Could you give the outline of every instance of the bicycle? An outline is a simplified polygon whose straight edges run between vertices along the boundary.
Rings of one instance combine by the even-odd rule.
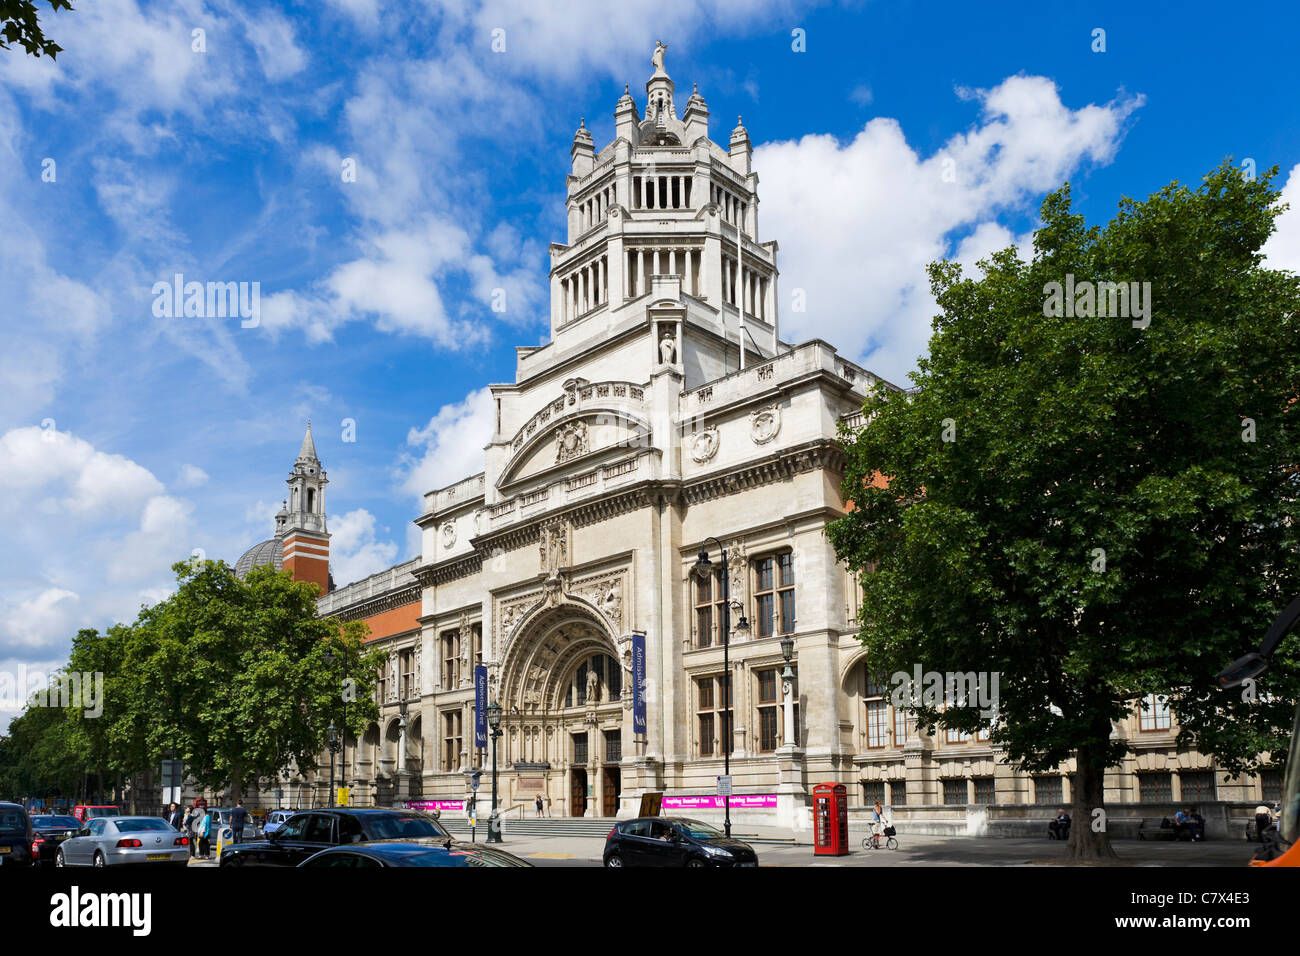
[[[893,833],[874,833],[862,840],[862,845],[863,849],[881,849],[886,848],[892,850],[897,850],[899,845],[897,838]],[[887,830],[894,830],[890,826]]]

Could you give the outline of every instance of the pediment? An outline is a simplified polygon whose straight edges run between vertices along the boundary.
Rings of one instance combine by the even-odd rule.
[[[550,472],[585,467],[589,461],[608,457],[610,453],[650,446],[651,430],[649,422],[625,408],[588,406],[579,410],[553,418],[522,443],[503,470],[497,485],[502,491],[514,484],[538,477]]]

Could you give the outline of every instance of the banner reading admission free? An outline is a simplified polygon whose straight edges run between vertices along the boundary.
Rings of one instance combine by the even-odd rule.
[[[641,633],[633,633],[632,643],[633,717],[633,734],[647,734],[647,729],[645,689],[646,689],[646,636]]]
[[[487,669],[485,665],[476,665],[474,674],[475,688],[475,747],[480,749],[487,748],[487,717],[486,712],[488,704],[487,697]]]

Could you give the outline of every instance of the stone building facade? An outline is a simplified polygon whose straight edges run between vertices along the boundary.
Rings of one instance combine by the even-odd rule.
[[[870,679],[855,622],[860,590],[833,553],[824,526],[842,513],[840,426],[860,424],[863,399],[874,389],[896,389],[820,340],[786,344],[778,333],[778,243],[760,238],[758,181],[746,128],[738,122],[725,148],[709,139],[709,107],[696,89],[679,110],[660,49],[642,108],[626,90],[615,105],[615,140],[597,151],[584,121],[574,134],[567,183],[568,235],[550,246],[550,342],[517,349],[516,381],[492,386],[496,424],[479,472],[424,497],[421,557],[321,597],[320,613],[365,620],[391,659],[378,687],[382,717],[360,740],[347,740],[341,772],[355,803],[431,802],[454,811],[467,796],[467,771],[491,766],[491,752],[474,747],[474,667],[487,668],[490,695],[504,710],[498,756],[504,807],[529,806],[540,792],[554,816],[634,815],[643,793],[662,792],[669,803],[706,818],[730,737],[734,819],[806,827],[812,785],[842,781],[855,808],[881,801],[959,828],[975,807],[1069,803],[1071,771],[1033,777],[1012,771],[983,735],[923,735]],[[1252,800],[1268,795],[1271,778],[1228,783],[1200,754],[1175,748],[1173,723],[1155,700],[1121,727],[1136,753],[1108,778],[1108,799],[1121,802]],[[646,733],[633,734],[632,635],[646,639]],[[290,781],[286,803],[325,802],[323,773]],[[793,705],[784,707],[782,638],[793,639]],[[731,630],[730,671],[724,674],[723,632]],[[712,566],[696,566],[702,548]]]

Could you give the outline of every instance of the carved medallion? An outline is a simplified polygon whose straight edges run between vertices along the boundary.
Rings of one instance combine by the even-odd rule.
[[[453,522],[447,522],[442,526],[441,538],[444,549],[449,549],[454,545],[456,538],[456,530]]]
[[[750,413],[751,433],[752,440],[757,444],[765,444],[772,441],[778,435],[781,425],[780,407],[774,404],[765,408],[756,410]]]
[[[694,434],[692,441],[691,456],[696,463],[703,463],[709,461],[716,455],[719,445],[719,432],[717,427],[707,427]]]

